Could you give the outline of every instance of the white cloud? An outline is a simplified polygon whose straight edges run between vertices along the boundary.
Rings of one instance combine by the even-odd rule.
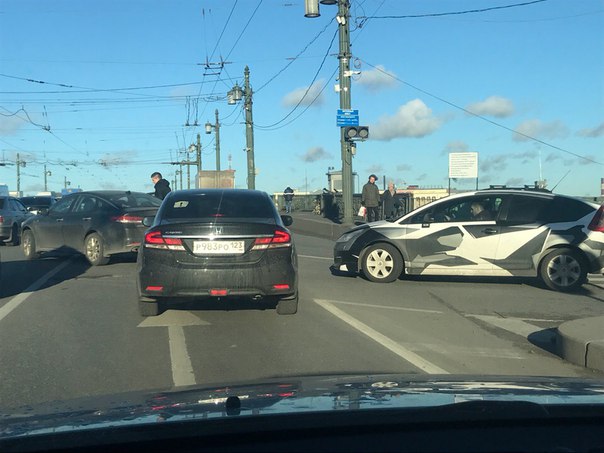
[[[588,128],[582,129],[577,132],[577,135],[584,137],[595,138],[599,137],[604,136],[604,122],[599,125],[593,128]]]
[[[532,138],[548,139],[565,138],[568,134],[568,128],[561,122],[556,120],[548,123],[545,123],[537,119],[531,119],[523,122],[516,127],[516,133],[513,138],[516,141],[528,141]]]
[[[458,152],[468,152],[469,150],[469,145],[463,141],[459,140],[455,141],[452,141],[447,144],[443,151],[443,154],[446,154]]]
[[[323,147],[314,147],[310,149],[300,157],[305,162],[314,162],[320,160],[329,159],[333,157],[330,153],[326,152]]]
[[[376,92],[380,90],[389,88],[397,85],[397,81],[393,72],[386,70],[384,66],[379,65],[374,69],[362,71],[360,77],[354,82],[357,84],[362,86],[371,92]]]
[[[514,106],[511,100],[498,96],[490,96],[484,100],[468,105],[466,109],[469,111],[478,115],[484,115],[493,116],[499,118],[503,118],[511,116],[514,112]]]
[[[282,101],[282,105],[285,107],[294,107],[298,105],[305,106],[313,105],[316,106],[323,104],[324,98],[323,94],[321,92],[324,84],[324,80],[314,82],[310,87],[300,87],[285,95]]]
[[[370,137],[371,139],[388,141],[400,137],[423,137],[432,133],[438,129],[442,124],[442,120],[434,116],[431,110],[419,99],[415,99],[401,106],[394,115],[381,117],[376,124],[370,127]]]

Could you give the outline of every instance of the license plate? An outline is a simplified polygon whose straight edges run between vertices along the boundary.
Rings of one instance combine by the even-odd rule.
[[[244,241],[225,241],[215,240],[213,241],[194,241],[193,246],[193,252],[196,254],[206,255],[219,254],[244,254]]]

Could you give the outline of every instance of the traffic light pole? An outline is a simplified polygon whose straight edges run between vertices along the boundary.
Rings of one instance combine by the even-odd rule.
[[[339,61],[340,105],[340,109],[345,110],[351,109],[350,56],[351,58],[350,46],[349,11],[349,0],[338,0],[339,47],[339,53],[338,57]],[[341,132],[342,185],[342,198],[344,210],[342,220],[344,224],[353,224],[353,190],[352,163],[351,142],[347,140],[344,128],[340,128]]]

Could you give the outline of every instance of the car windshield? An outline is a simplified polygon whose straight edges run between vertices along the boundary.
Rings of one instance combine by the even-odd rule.
[[[235,192],[194,193],[190,194],[183,192],[182,195],[176,195],[170,198],[163,211],[162,218],[167,220],[184,219],[196,219],[221,218],[225,219],[234,218],[260,218],[269,219],[274,217],[274,212],[264,196],[259,195],[254,197],[246,196],[243,204],[239,199],[242,195]]]
[[[419,377],[445,383],[472,381],[464,389],[481,390],[479,382],[496,381],[500,389],[519,390],[514,380],[593,381],[604,390],[604,0],[1,0],[0,5],[0,437],[11,435],[3,422],[55,412],[66,423],[36,428],[59,433],[70,429],[69,419],[87,425],[79,402],[112,420],[105,408],[115,403],[131,414],[114,419],[127,424],[149,407],[157,413],[141,420],[183,421],[187,416],[179,402],[164,405],[160,392],[229,389],[251,383],[278,386],[239,395],[242,406],[253,415],[306,410],[296,391],[316,384],[311,377],[354,376],[372,381],[358,396]],[[192,410],[226,417],[230,389],[190,400],[217,403]],[[426,388],[436,399],[375,397],[376,404],[435,404],[440,386]],[[354,395],[335,395],[321,410],[355,409]],[[257,397],[281,399],[279,410],[266,400],[255,406]],[[482,399],[465,393],[453,402]]]

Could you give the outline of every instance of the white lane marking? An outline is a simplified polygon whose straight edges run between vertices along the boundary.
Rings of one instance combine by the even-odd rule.
[[[187,311],[168,310],[158,316],[146,317],[137,327],[168,327],[170,357],[173,381],[176,387],[180,386],[195,385],[196,381],[190,356],[187,349],[184,327],[189,326],[210,325],[210,323]]]
[[[185,336],[183,327],[177,326],[169,326],[168,330],[170,353],[172,365],[172,370],[173,382],[176,387],[181,386],[194,385],[196,382],[191,360],[187,351]]]
[[[443,314],[443,311],[424,309],[419,309],[402,307],[390,306],[377,305],[371,304],[341,301],[330,301],[333,303],[346,305],[367,307],[372,308],[386,309],[416,312],[424,313],[439,314]]]
[[[449,374],[447,371],[435,365],[391,339],[334,306],[332,302],[326,300],[314,299],[316,303],[340,319],[370,338],[397,355],[428,374]]]
[[[41,277],[22,292],[14,297],[2,307],[0,307],[0,322],[28,298],[31,295],[38,290],[41,286],[66,267],[72,262],[72,259],[65,261]]]
[[[333,261],[333,258],[331,257],[309,256],[311,255],[298,255],[298,258],[302,258],[313,259],[322,260]]]

